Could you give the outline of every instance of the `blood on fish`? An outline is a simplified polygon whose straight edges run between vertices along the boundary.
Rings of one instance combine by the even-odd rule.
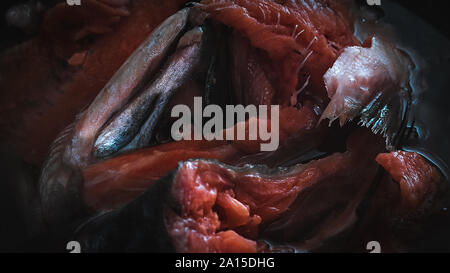
[[[232,162],[232,159],[239,155],[239,150],[223,142],[195,141],[184,141],[170,143],[151,148],[145,149],[132,153],[123,155],[89,166],[83,170],[83,174],[84,178],[83,189],[84,200],[89,207],[99,210],[115,208],[120,206],[132,200],[144,192],[156,181],[172,170],[180,161],[187,160],[191,158],[206,158],[215,159],[225,162]]]
[[[359,44],[353,35],[348,8],[346,1],[322,1],[303,0],[278,2],[265,0],[252,1],[246,0],[229,0],[225,1],[213,0],[201,1],[200,7],[210,14],[211,18],[219,21],[238,31],[250,41],[252,46],[264,50],[270,56],[271,68],[268,77],[275,85],[280,104],[288,104],[291,95],[297,88],[299,75],[291,72],[300,70],[311,76],[311,90],[323,100],[327,99],[322,78],[324,74],[331,66],[340,52],[344,47]],[[298,29],[300,30],[298,35],[292,35]]]
[[[375,177],[378,168],[374,158],[379,151],[385,149],[383,140],[364,129],[360,129],[349,139],[347,152],[335,154],[326,158],[291,167],[269,170],[263,166],[254,166],[234,167],[208,160],[190,160],[180,163],[177,169],[172,173],[158,181],[146,192],[129,204],[95,219],[79,231],[77,238],[88,251],[106,251],[118,244],[131,251],[137,251],[146,248],[144,242],[133,240],[139,234],[131,231],[140,226],[126,221],[129,231],[117,241],[98,242],[98,236],[104,237],[114,236],[115,232],[121,228],[127,216],[133,214],[136,219],[152,218],[151,225],[156,231],[145,235],[152,237],[158,234],[163,237],[152,241],[156,244],[169,240],[172,246],[163,246],[181,252],[247,252],[268,251],[258,247],[258,241],[267,238],[275,242],[295,244],[299,249],[308,250],[316,249],[329,239],[333,238],[354,224],[356,220],[356,210]],[[308,224],[312,221],[319,222],[318,229],[312,233],[308,232]],[[372,149],[363,151],[359,148],[369,140],[373,142]],[[159,207],[159,214],[145,212]],[[329,208],[336,208],[335,213],[328,214]],[[358,172],[353,171],[356,165]]]
[[[380,154],[376,157],[377,162],[385,168],[391,176],[400,186],[401,204],[401,209],[409,211],[414,211],[423,206],[425,201],[432,196],[436,189],[437,184],[440,179],[440,176],[436,168],[432,166],[420,155],[414,152],[395,151],[397,152]]]

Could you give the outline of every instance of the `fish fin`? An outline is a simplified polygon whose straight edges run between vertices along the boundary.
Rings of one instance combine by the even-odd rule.
[[[405,130],[405,127],[411,106],[411,97],[410,90],[405,89],[395,95],[384,95],[387,93],[379,92],[372,100],[360,113],[360,117],[358,125],[370,128],[374,134],[382,134],[386,141],[386,148],[392,151],[396,149],[400,141]]]

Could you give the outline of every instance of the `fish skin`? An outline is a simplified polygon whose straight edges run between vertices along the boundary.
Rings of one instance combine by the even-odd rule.
[[[180,42],[186,37],[190,40],[188,45],[181,44],[176,51],[165,64],[160,73],[145,90],[133,100],[129,104],[125,105],[125,109],[113,119],[99,135],[94,145],[94,157],[101,158],[111,156],[116,153],[127,145],[126,150],[130,150],[142,148],[149,144],[161,115],[172,96],[177,92],[184,82],[194,71],[200,59],[201,53],[204,49],[202,28],[198,27],[191,30],[182,36]],[[137,63],[136,67],[142,66]],[[194,32],[198,34],[194,37]],[[154,107],[150,107],[153,103]]]
[[[178,38],[186,26],[190,9],[186,8],[178,12],[167,19],[157,28],[153,32],[129,58],[115,74],[108,83],[98,95],[81,117],[76,126],[76,132],[71,144],[71,150],[76,153],[71,157],[79,164],[90,160],[92,147],[93,147],[96,135],[100,129],[111,116],[116,111],[146,82],[158,68],[171,46]]]
[[[171,44],[178,38],[180,33],[185,27],[189,13],[189,9],[184,9],[170,17],[153,32],[142,45],[138,48],[104,88],[92,103],[89,108],[80,114],[74,123],[66,128],[55,141],[51,149],[50,154],[43,168],[39,182],[39,189],[44,218],[49,222],[49,226],[57,226],[72,219],[86,214],[86,209],[80,194],[80,188],[82,184],[80,169],[90,163],[92,159],[92,148],[98,131],[112,114],[116,110],[125,103],[126,99],[131,96],[136,87],[140,84],[143,77],[148,77],[151,72],[157,69],[157,65],[168,51]]]

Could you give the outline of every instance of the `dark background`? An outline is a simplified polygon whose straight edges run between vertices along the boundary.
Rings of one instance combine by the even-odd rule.
[[[424,0],[390,0],[408,9],[432,25],[437,29],[443,33],[450,39],[450,15],[447,7],[448,1],[446,0],[422,1]],[[404,19],[407,20],[407,18]]]

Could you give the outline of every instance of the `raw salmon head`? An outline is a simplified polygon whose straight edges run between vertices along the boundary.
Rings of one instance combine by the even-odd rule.
[[[206,0],[186,5],[167,18],[151,32],[100,89],[95,98],[55,140],[40,177],[39,194],[44,219],[51,232],[66,230],[67,223],[83,223],[74,234],[86,251],[258,252],[283,251],[314,251],[360,239],[378,232],[389,235],[392,219],[405,219],[419,211],[423,212],[438,189],[439,172],[420,155],[398,151],[404,133],[412,95],[409,86],[410,71],[413,65],[409,57],[388,40],[375,36],[362,43],[353,34],[353,7],[351,1],[313,0]],[[175,141],[170,135],[170,128],[174,121],[170,116],[170,109],[177,104],[189,105],[198,95],[206,105],[278,105],[280,146],[276,151],[262,152],[257,149],[262,140]],[[108,19],[98,21],[86,10],[87,26],[65,35],[59,28],[47,30],[63,41],[83,39],[97,32],[106,33],[117,16],[142,16],[138,8],[129,14],[122,6],[145,3],[140,1],[106,1],[89,1],[93,9],[101,7]],[[231,127],[243,127],[247,132],[253,121],[260,125],[262,120],[250,118]],[[48,20],[71,12],[58,6],[62,11],[56,12]],[[82,75],[73,79],[74,83],[85,83],[87,78]],[[361,228],[378,222],[383,227],[369,228],[361,232]],[[75,65],[85,55],[69,58]],[[340,126],[331,126],[335,119],[340,119]],[[328,118],[330,126],[320,122]]]

